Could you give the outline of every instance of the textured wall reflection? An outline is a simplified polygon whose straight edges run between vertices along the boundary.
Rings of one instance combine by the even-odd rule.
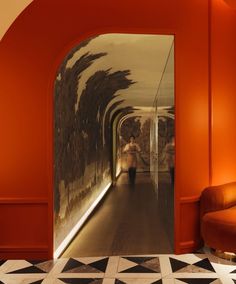
[[[111,164],[111,130],[110,119],[111,111],[114,107],[111,103],[115,97],[115,93],[119,90],[128,88],[133,82],[126,77],[130,74],[130,70],[124,70],[113,72],[110,70],[97,70],[89,76],[86,82],[82,82],[81,75],[85,71],[99,59],[105,58],[108,53],[78,52],[92,40],[90,39],[78,46],[66,57],[59,70],[55,85],[55,154],[54,166],[55,170],[55,176],[54,180],[55,184],[55,250],[62,241],[106,185],[111,181],[110,162]],[[78,93],[81,84],[85,87]],[[120,103],[116,101],[115,107]],[[110,103],[110,109],[106,108]],[[73,57],[73,64],[70,63]]]

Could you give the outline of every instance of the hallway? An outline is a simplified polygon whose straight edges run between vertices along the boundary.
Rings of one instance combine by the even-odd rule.
[[[91,216],[64,253],[62,257],[106,256],[135,254],[166,253],[173,253],[173,249],[169,240],[171,236],[166,233],[166,229],[162,220],[160,207],[163,211],[163,201],[158,201],[149,173],[137,173],[136,184],[132,189],[128,183],[127,176],[124,172],[118,179],[116,186],[112,187],[99,206]]]

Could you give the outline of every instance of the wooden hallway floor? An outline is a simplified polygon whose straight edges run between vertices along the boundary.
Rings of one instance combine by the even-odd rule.
[[[163,208],[163,200],[157,198],[157,194],[151,181],[149,173],[137,173],[136,183],[134,186],[130,186],[127,178],[127,174],[123,173],[119,178],[116,185],[111,188],[101,203],[95,210],[64,253],[62,257],[78,257],[124,255],[156,254],[169,253],[173,253],[170,231],[166,230],[165,222],[161,215]]]

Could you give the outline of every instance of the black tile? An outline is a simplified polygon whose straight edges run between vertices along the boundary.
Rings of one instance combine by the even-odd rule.
[[[135,266],[120,272],[121,273],[157,273],[157,272],[145,267],[140,265],[137,265]]]
[[[122,257],[125,259],[129,260],[138,264],[140,264],[153,259],[157,257]]]
[[[103,280],[104,279],[100,279],[86,278],[59,278],[59,280],[61,280],[63,282],[67,284],[102,284]]]
[[[24,268],[10,272],[6,273],[9,274],[21,274],[36,273],[46,273],[46,272],[34,266],[31,266]]]
[[[70,258],[67,262],[62,271],[63,272],[67,272],[65,271],[71,270],[78,267],[83,266],[84,264],[72,258]]]
[[[126,284],[126,283],[118,279],[115,279],[115,284]]]
[[[44,279],[36,281],[29,283],[32,284],[41,284],[42,283]]]
[[[50,272],[55,265],[56,264],[56,260],[51,260],[47,261],[41,262],[40,263],[33,265],[44,271],[48,273]]]
[[[124,282],[118,279],[116,279],[115,282],[115,284],[126,284],[126,282]],[[162,284],[163,283],[161,278],[160,280],[158,280],[154,282],[150,283],[153,284]]]
[[[177,279],[185,283],[192,284],[209,284],[218,279],[216,278],[179,278]]]
[[[0,260],[0,266],[4,264],[7,260]]]
[[[171,266],[173,272],[175,272],[183,268],[188,266],[190,264],[173,258],[169,258]]]
[[[47,260],[43,261],[45,260],[25,260],[28,262],[33,265],[37,265],[37,264],[45,262]]]
[[[201,268],[211,271],[215,273],[215,271],[210,262],[208,258],[206,258],[198,262],[193,264],[194,265]]]
[[[160,280],[158,280],[150,284],[162,284],[163,283],[161,278]]]
[[[106,258],[102,259],[92,263],[89,263],[89,267],[90,266],[99,270],[103,272],[105,272],[107,267],[107,265],[109,258]]]
[[[229,273],[236,273],[236,269],[231,272]]]

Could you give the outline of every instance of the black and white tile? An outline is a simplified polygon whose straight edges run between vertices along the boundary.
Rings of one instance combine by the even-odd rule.
[[[23,260],[0,260],[0,284],[56,284],[72,284],[76,283],[87,284],[179,284],[183,283],[194,284],[236,284],[236,264],[214,257],[210,255],[201,253],[202,254],[168,255],[122,256],[100,257],[87,257],[64,259],[45,261]]]

